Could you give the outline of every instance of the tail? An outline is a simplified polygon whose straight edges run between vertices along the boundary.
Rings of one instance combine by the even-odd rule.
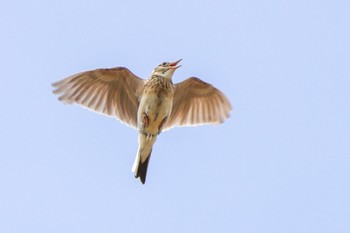
[[[151,156],[152,150],[153,145],[156,140],[156,137],[148,137],[143,134],[139,134],[139,147],[132,169],[133,174],[134,172],[135,178],[140,178],[140,179],[143,185],[144,184],[146,180],[147,171],[149,162]]]
[[[140,178],[140,179],[143,185],[144,184],[146,180],[147,171],[149,162],[151,156],[152,148],[151,150],[147,157],[145,161],[142,162],[141,159],[141,157],[138,152],[138,154],[136,158],[133,166],[133,170],[135,177],[136,178]]]

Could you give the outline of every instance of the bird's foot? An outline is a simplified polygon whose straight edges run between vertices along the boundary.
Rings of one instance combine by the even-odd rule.
[[[158,133],[159,135],[162,130],[164,124],[167,120],[168,117],[165,117],[162,121],[158,127]]]
[[[149,122],[149,119],[146,113],[143,113],[142,116],[142,128],[144,129],[148,126]]]

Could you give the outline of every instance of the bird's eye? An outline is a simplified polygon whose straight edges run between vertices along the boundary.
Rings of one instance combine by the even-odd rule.
[[[167,65],[167,63],[165,62],[163,62],[162,65],[163,66]]]

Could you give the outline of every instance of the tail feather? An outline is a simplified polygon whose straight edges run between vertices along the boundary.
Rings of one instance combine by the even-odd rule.
[[[142,161],[140,159],[137,169],[135,173],[135,178],[140,178],[140,179],[143,185],[145,183],[146,179],[147,171],[149,162],[151,155],[151,151],[144,162],[140,162]]]
[[[140,178],[140,179],[143,185],[144,184],[146,180],[147,171],[149,162],[151,156],[153,144],[154,144],[157,138],[156,136],[150,137],[144,134],[140,133],[139,136],[139,146],[135,160],[132,169],[133,174],[134,172],[135,178]]]

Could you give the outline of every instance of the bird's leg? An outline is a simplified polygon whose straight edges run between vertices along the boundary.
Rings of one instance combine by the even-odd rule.
[[[147,127],[149,123],[149,119],[146,113],[142,113],[142,127],[143,129]]]
[[[160,124],[158,128],[158,133],[159,135],[161,131],[165,122],[166,122],[168,117],[165,117]]]

